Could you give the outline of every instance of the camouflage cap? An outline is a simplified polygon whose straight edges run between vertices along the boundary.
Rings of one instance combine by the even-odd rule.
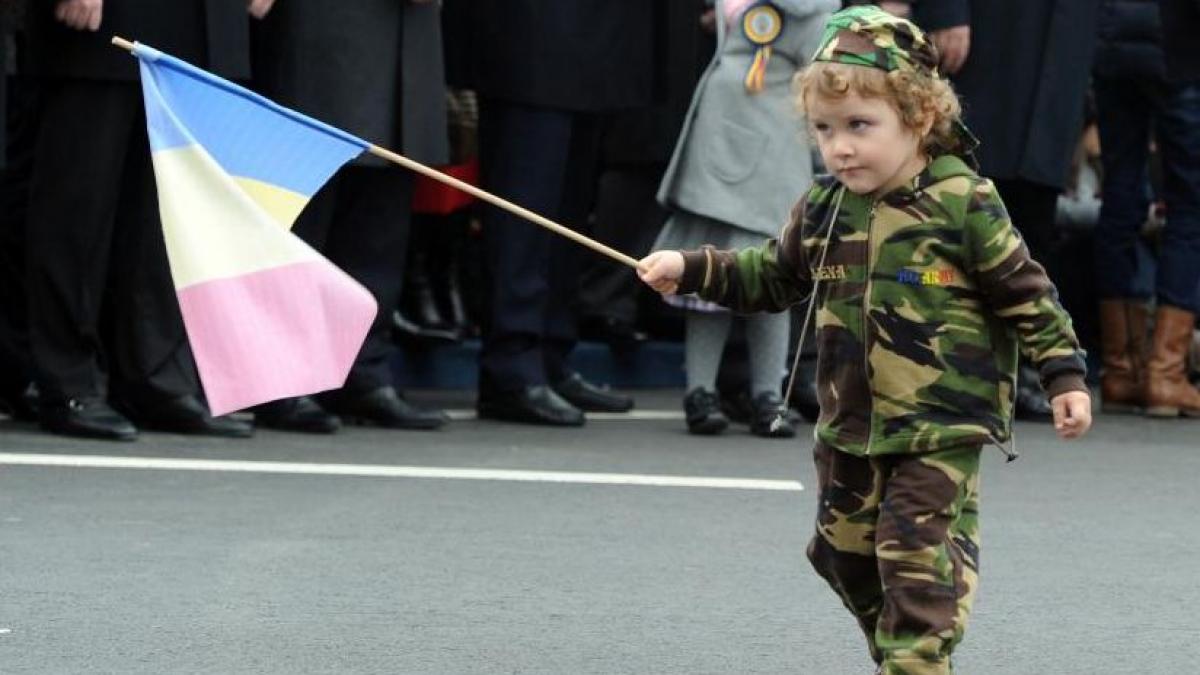
[[[873,5],[852,6],[833,14],[826,24],[825,31],[813,61],[835,62],[877,68],[887,71],[909,68],[937,77],[938,52],[934,46],[917,26],[906,19],[895,16]]]
[[[936,48],[921,29],[909,20],[893,15],[873,5],[859,5],[846,8],[832,15],[828,21],[819,47],[813,58],[813,62],[829,62],[876,68],[889,72],[901,69],[910,69],[941,80],[937,67],[939,56]],[[944,149],[965,158],[974,169],[978,166],[974,153],[980,142],[958,118],[953,122],[958,147]]]

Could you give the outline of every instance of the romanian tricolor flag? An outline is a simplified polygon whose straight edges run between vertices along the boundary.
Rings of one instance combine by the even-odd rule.
[[[312,195],[345,163],[369,147],[366,142],[274,103],[247,90],[140,43],[132,51],[139,58],[149,137],[167,253],[185,325],[211,411],[215,416],[263,402],[342,386],[376,313],[376,304],[368,291],[288,231]]]

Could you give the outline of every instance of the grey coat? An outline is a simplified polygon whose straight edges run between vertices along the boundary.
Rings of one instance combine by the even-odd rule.
[[[413,4],[396,0],[356,0],[352,2],[330,2],[326,0],[291,0],[276,3],[254,34],[254,75],[257,86],[270,98],[373,143],[401,153],[419,162],[436,164],[448,162],[444,75],[438,4]],[[358,161],[373,164],[382,160],[365,157]]]
[[[737,25],[727,32],[721,2],[717,2],[717,52],[698,84],[675,150],[659,189],[658,201],[667,208],[688,211],[763,235],[778,235],[791,209],[812,182],[811,155],[801,121],[792,101],[791,79],[816,51],[826,18],[840,6],[838,0],[774,0],[784,19],[783,31],[773,45],[763,92],[748,95],[743,83],[757,49]]]

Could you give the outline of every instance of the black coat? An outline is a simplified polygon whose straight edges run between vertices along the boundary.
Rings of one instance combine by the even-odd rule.
[[[1098,0],[920,0],[914,7],[914,18],[927,32],[968,22],[972,30],[970,54],[963,68],[952,80],[964,102],[966,122],[982,142],[978,155],[983,175],[996,179],[1020,179],[1062,188],[1081,129],[1085,98],[1095,42]]]
[[[457,3],[469,5],[469,9],[458,8],[469,14],[474,84],[480,95],[515,103],[578,111],[612,111],[650,104],[654,79],[653,47],[655,3],[644,0],[452,0]]]
[[[1163,28],[1163,44],[1168,78],[1177,81],[1193,81],[1200,80],[1200,52],[1195,43],[1198,28],[1200,28],[1200,0],[1160,0],[1161,13]]]
[[[1095,55],[1094,72],[1101,77],[1163,80],[1167,75],[1162,46],[1162,25],[1160,19],[1159,0],[1102,0],[1098,25],[1098,42]]]
[[[394,0],[355,0],[349,3],[326,0],[281,0],[254,32],[254,81],[263,94],[283,104],[371,142],[404,154],[417,161],[436,164],[448,161],[444,79],[437,4],[416,5]],[[383,166],[384,161],[367,156],[359,162]]]
[[[35,0],[31,17],[35,66],[42,75],[50,77],[122,81],[136,81],[138,77],[137,61],[125,51],[109,44],[114,35],[146,44],[226,78],[244,79],[249,77],[249,19],[246,0],[108,0],[104,3],[101,27],[95,32],[74,30],[56,21],[53,14],[56,3],[52,0]]]

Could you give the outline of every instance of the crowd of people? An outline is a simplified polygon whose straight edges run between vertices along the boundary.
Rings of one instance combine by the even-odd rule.
[[[122,440],[136,439],[139,428],[246,438],[256,427],[329,434],[351,419],[395,429],[441,429],[449,417],[406,400],[392,366],[427,344],[480,336],[477,410],[481,418],[554,426],[582,426],[588,412],[630,411],[635,400],[583,377],[570,364],[580,336],[631,351],[651,337],[685,341],[685,423],[693,434],[721,433],[734,418],[762,437],[794,435],[790,406],[811,420],[816,416],[811,353],[795,355],[801,323],[790,315],[735,315],[693,296],[663,302],[625,268],[504,211],[475,204],[369,155],[350,162],[321,189],[292,231],[371,291],[380,311],[342,389],[263,404],[247,416],[213,417],[208,411],[183,328],[163,244],[136,60],[108,43],[113,35],[139,40],[361,138],[473,180],[483,188],[638,258],[655,248],[744,247],[778,234],[794,204],[823,170],[793,104],[792,78],[809,61],[839,0],[404,0],[182,0],[165,4],[148,0],[2,0],[4,172],[0,227],[0,409],[53,433]],[[1044,263],[1089,352],[1103,408],[1165,417],[1200,416],[1200,393],[1192,383],[1200,276],[1200,58],[1186,44],[1200,12],[1192,0],[918,0],[877,3],[927,30],[976,137],[980,174],[991,179],[1034,259]],[[1051,411],[1036,370],[1022,366],[1013,393],[1018,418],[1049,420]],[[785,392],[790,356],[799,356],[799,386]]]

